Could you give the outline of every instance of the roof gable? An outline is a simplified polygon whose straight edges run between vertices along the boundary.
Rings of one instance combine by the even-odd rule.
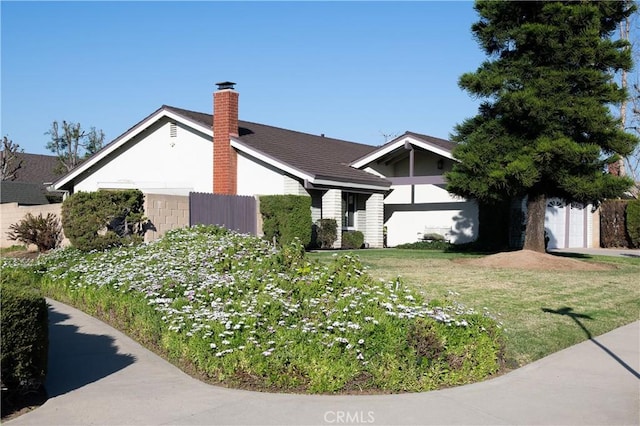
[[[419,147],[423,149],[453,160],[455,160],[452,153],[456,143],[443,139],[408,131],[402,135],[369,153],[353,161],[350,165],[356,168],[362,168],[374,161],[376,161],[388,154],[399,149],[404,149],[405,145],[408,144]]]
[[[193,117],[178,113],[170,107],[164,105],[139,122],[83,162],[53,184],[53,188],[57,190],[62,190],[76,178],[86,172],[92,167],[98,163],[104,160],[112,153],[162,118],[167,117],[186,126],[193,128],[211,137],[212,133],[211,124],[207,128],[198,120]]]

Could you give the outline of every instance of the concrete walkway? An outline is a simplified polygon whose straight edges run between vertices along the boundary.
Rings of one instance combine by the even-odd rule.
[[[550,253],[583,255],[592,256],[590,255],[603,256],[627,257],[640,259],[640,250],[636,249],[612,248],[563,248],[561,249],[553,249],[549,250]]]
[[[225,424],[229,425],[332,424],[427,425],[431,424],[492,425],[538,424],[557,425],[639,425],[640,419],[640,322],[636,322],[557,353],[505,375],[481,383],[438,391],[416,394],[361,396],[319,396],[261,393],[220,388],[199,382],[104,323],[66,305],[49,300],[51,328],[50,364],[47,385],[50,398],[42,407],[6,423],[10,425],[196,425]]]

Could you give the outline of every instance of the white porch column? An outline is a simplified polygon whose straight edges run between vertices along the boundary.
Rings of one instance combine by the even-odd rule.
[[[383,194],[375,193],[368,198],[366,202],[366,219],[365,242],[369,243],[369,247],[374,248],[383,248],[383,232],[384,210],[384,202]]]
[[[337,223],[337,239],[332,248],[341,248],[342,218],[342,191],[337,189],[330,189],[325,192],[322,197],[322,215],[324,219],[335,219]]]

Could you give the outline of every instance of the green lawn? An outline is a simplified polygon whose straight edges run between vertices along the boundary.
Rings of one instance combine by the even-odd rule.
[[[614,270],[593,272],[559,271],[531,271],[525,270],[484,268],[454,263],[455,259],[479,255],[422,250],[381,249],[354,251],[374,276],[387,279],[401,276],[406,283],[416,288],[431,299],[442,299],[446,297],[478,310],[487,309],[502,320],[507,340],[507,355],[513,366],[520,366],[579,342],[587,339],[589,334],[595,336],[640,319],[640,259],[597,256],[585,256],[580,258],[587,262],[609,263],[615,266]],[[330,258],[334,253],[328,252],[309,253],[309,257],[321,260]]]

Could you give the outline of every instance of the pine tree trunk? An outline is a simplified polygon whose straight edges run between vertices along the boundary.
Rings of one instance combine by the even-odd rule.
[[[539,194],[535,195],[529,195],[527,203],[527,214],[524,245],[523,249],[544,253],[546,252],[545,243],[545,226],[546,198],[544,194]]]

